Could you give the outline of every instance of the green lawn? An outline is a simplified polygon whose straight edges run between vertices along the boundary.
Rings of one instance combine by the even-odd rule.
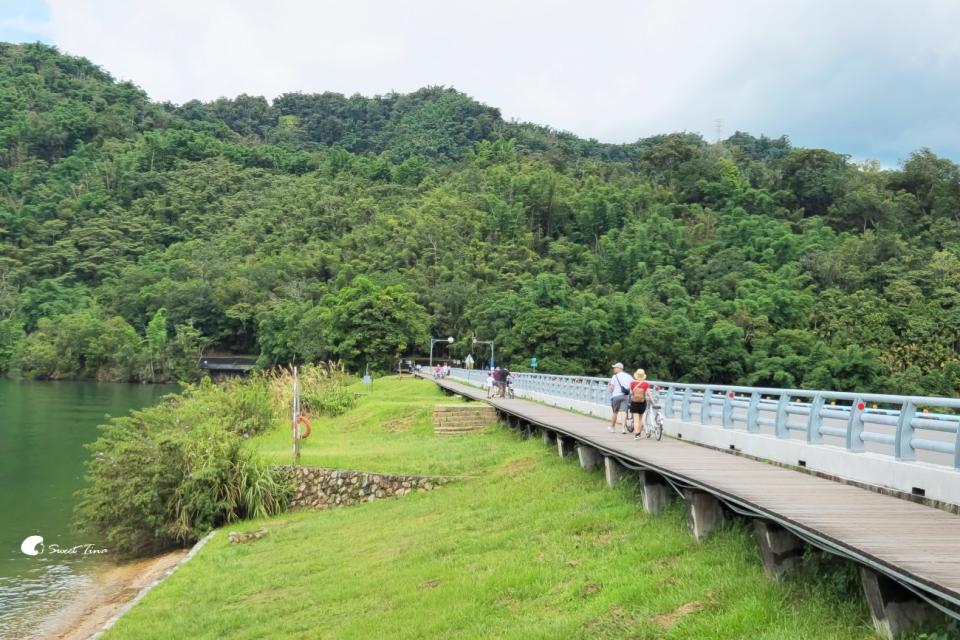
[[[454,438],[436,438],[428,428],[432,403],[447,400],[428,382],[386,380],[351,413],[316,426],[304,455],[305,463],[389,471],[436,472],[475,475],[432,492],[322,512],[298,512],[263,521],[241,523],[217,534],[200,553],[133,608],[105,636],[106,640],[165,638],[276,638],[684,638],[872,638],[872,631],[862,602],[828,597],[829,591],[808,578],[777,585],[763,575],[754,542],[743,525],[731,524],[705,543],[694,543],[684,528],[681,504],[655,518],[642,513],[633,485],[607,490],[600,472],[585,473],[537,440],[523,441],[501,428]],[[229,545],[226,533],[262,527],[271,531],[264,539],[244,545]],[[268,436],[261,445],[286,463],[286,440],[280,432]],[[390,425],[405,420],[399,431]]]
[[[461,398],[445,396],[433,382],[420,379],[389,377],[376,380],[369,392],[361,382],[354,385],[350,389],[362,395],[354,409],[336,418],[312,418],[312,436],[302,441],[301,465],[371,471],[432,475],[459,475],[477,473],[504,459],[517,445],[512,437],[498,429],[491,429],[467,437],[453,436],[440,438],[433,434],[432,413],[436,403],[462,403]],[[267,460],[279,464],[291,464],[291,429],[285,422],[270,433],[256,438],[252,443]]]

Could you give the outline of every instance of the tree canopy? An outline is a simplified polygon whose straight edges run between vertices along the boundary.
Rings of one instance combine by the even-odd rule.
[[[518,368],[537,355],[541,371],[599,373],[617,360],[644,367],[656,378],[950,395],[960,395],[960,167],[921,148],[893,170],[827,150],[794,148],[788,138],[739,133],[712,145],[693,133],[668,134],[613,146],[533,124],[503,121],[498,111],[446,86],[373,97],[290,93],[271,101],[249,95],[181,105],[157,104],[131,83],[117,82],[94,64],[44,45],[0,45],[0,369],[36,376],[160,381],[191,376],[200,348],[259,354],[262,365],[338,358],[353,368],[387,368],[398,355],[427,352],[429,335],[456,336],[451,354],[465,356],[472,337],[496,341],[497,356]]]

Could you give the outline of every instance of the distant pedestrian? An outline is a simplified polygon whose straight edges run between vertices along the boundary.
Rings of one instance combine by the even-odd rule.
[[[630,389],[630,384],[633,380],[633,377],[623,371],[623,363],[617,362],[613,367],[613,375],[608,383],[608,388],[611,392],[611,406],[612,412],[611,423],[607,430],[614,432],[617,425],[619,415],[624,414],[624,423],[622,429],[623,434],[627,434],[626,425],[627,413],[629,409]]]
[[[506,366],[504,366],[501,372],[501,382],[500,395],[503,399],[507,397],[507,389],[509,384],[512,379],[510,369]]]
[[[650,396],[650,386],[644,369],[636,369],[634,376],[634,380],[630,385],[630,414],[633,424],[633,432],[636,439],[640,439],[642,433],[644,416],[648,406],[648,400]]]
[[[492,394],[495,396],[499,395],[499,392],[501,383],[504,379],[502,375],[502,371],[501,367],[496,367],[492,373],[494,393]]]
[[[486,396],[488,399],[491,397],[494,385],[493,371],[489,371],[485,382]]]

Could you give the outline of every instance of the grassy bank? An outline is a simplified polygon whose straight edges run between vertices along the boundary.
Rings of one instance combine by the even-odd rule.
[[[763,575],[752,538],[742,526],[731,525],[705,543],[696,543],[686,534],[679,505],[656,518],[643,514],[632,486],[607,491],[600,473],[586,473],[533,440],[525,442],[498,428],[457,438],[436,438],[429,430],[429,415],[435,401],[446,401],[429,382],[386,380],[375,386],[374,395],[340,418],[318,422],[304,452],[305,463],[391,471],[461,473],[475,476],[433,492],[323,512],[300,512],[234,526],[219,534],[190,562],[152,592],[104,636],[108,640],[156,638],[778,638],[872,638],[863,604],[836,598],[823,583],[808,578],[777,586]],[[285,434],[278,429],[253,444],[282,463],[290,460]],[[269,528],[266,538],[246,545],[229,545],[226,531]]]
[[[488,431],[466,438],[438,438],[433,435],[432,412],[436,403],[461,403],[461,398],[445,396],[433,383],[408,377],[402,379],[391,377],[375,381],[371,388],[358,382],[347,389],[360,395],[355,408],[344,415],[333,418],[320,416],[312,418],[313,435],[302,442],[301,463],[307,466],[319,466],[395,473],[457,475],[477,473],[504,459],[516,445],[512,438],[498,431]],[[274,430],[253,440],[251,446],[257,448],[265,460],[278,464],[288,464],[292,461],[290,423],[284,422],[276,425]]]

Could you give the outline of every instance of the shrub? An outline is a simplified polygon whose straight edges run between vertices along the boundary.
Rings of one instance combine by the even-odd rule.
[[[352,380],[344,371],[340,363],[322,363],[317,365],[304,365],[299,368],[298,374],[301,392],[301,410],[307,414],[334,416],[343,414],[355,405],[354,395],[346,388]],[[269,377],[275,414],[288,416],[291,408],[293,381],[292,372],[288,370],[280,370]]]
[[[256,398],[266,398],[266,384],[253,382],[218,387],[208,382],[187,388],[180,396],[169,396],[161,405],[117,418],[104,425],[97,440],[89,446],[92,456],[87,465],[88,485],[82,492],[77,514],[81,525],[99,536],[106,546],[121,556],[138,556],[193,542],[210,529],[241,518],[260,517],[278,513],[285,509],[292,487],[282,470],[267,467],[243,444],[244,436],[237,425],[260,428],[265,414],[256,407]]]
[[[301,394],[301,405],[304,412],[314,415],[324,415],[333,417],[341,415],[354,407],[355,403],[354,395],[340,382],[332,381],[323,385],[304,389]]]
[[[274,413],[269,385],[264,378],[258,376],[245,380],[228,383],[223,390],[223,404],[229,423],[228,428],[235,433],[247,436],[255,435],[266,431],[271,425],[274,419]]]

